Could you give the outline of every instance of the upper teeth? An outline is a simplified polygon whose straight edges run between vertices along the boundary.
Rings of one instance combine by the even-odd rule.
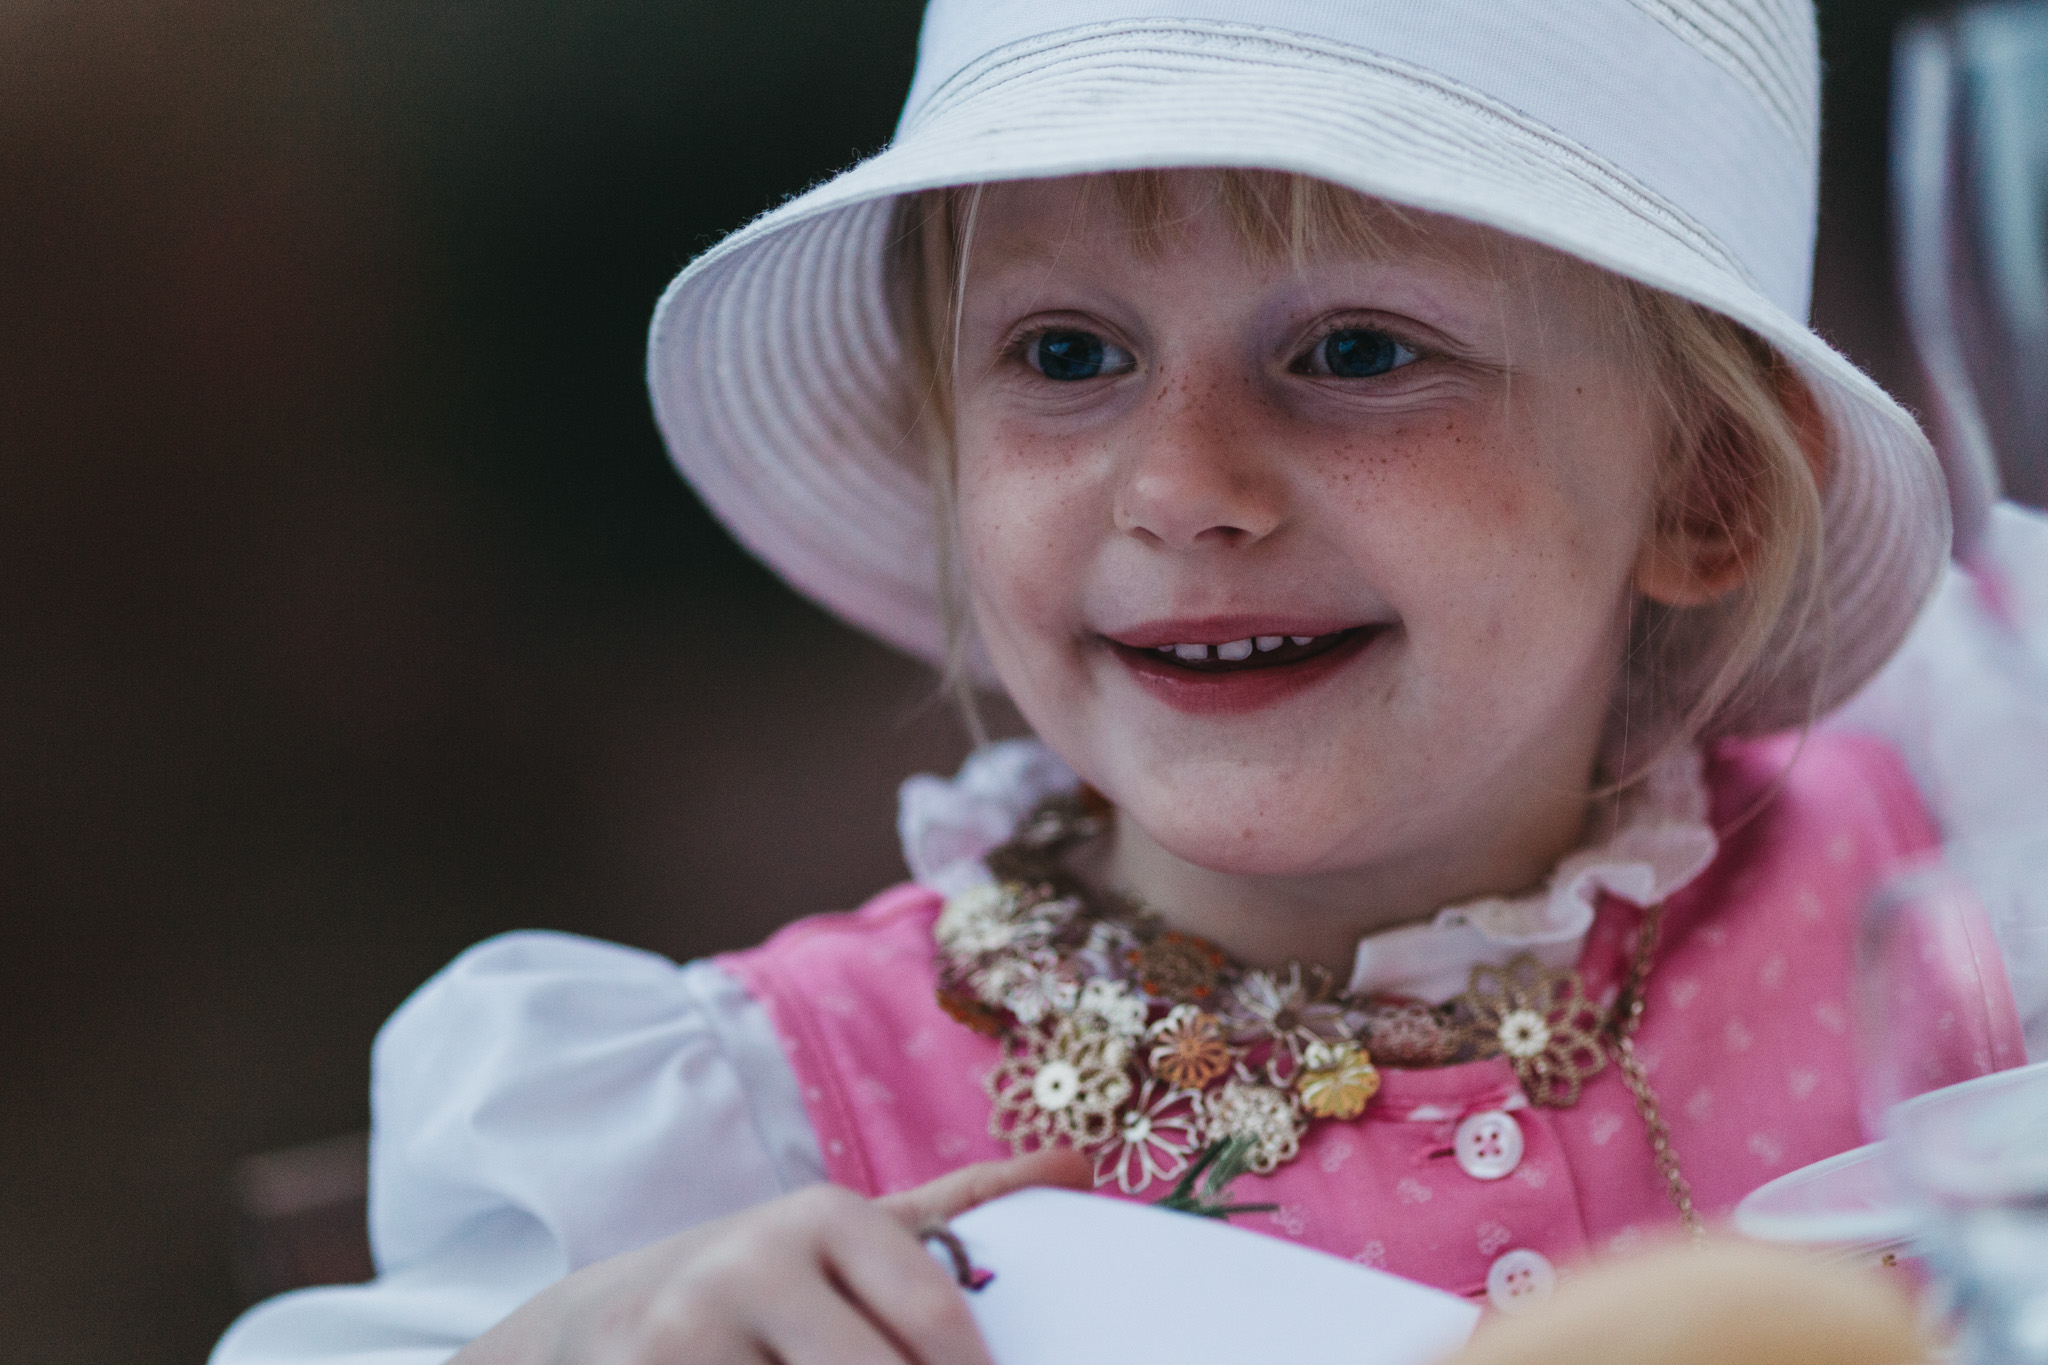
[[[1213,657],[1226,661],[1236,662],[1249,658],[1254,651],[1267,652],[1274,650],[1290,640],[1297,646],[1306,646],[1319,637],[1313,636],[1284,636],[1273,635],[1246,638],[1215,645],[1189,643],[1160,645],[1155,647],[1161,654],[1171,654],[1183,661],[1205,661]]]

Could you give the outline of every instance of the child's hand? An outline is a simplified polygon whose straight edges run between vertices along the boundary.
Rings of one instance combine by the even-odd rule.
[[[926,1251],[915,1234],[995,1197],[1032,1185],[1086,1186],[1091,1171],[1084,1157],[1065,1149],[967,1167],[916,1189],[872,1201],[832,1186],[813,1187],[578,1271],[541,1294],[457,1355],[449,1365],[905,1365],[991,1365],[953,1274]]]

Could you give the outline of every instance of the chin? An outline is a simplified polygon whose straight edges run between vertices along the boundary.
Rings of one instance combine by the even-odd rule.
[[[1163,787],[1155,800],[1142,796],[1122,808],[1157,845],[1180,860],[1219,874],[1244,877],[1295,877],[1330,871],[1360,860],[1351,838],[1361,824],[1360,813],[1347,803],[1302,801],[1261,799],[1261,793],[1247,793],[1239,799],[1189,799]]]

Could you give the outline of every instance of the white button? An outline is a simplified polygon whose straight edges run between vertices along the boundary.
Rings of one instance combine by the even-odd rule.
[[[1556,1285],[1556,1270],[1546,1256],[1531,1249],[1518,1249],[1505,1253],[1492,1263],[1487,1279],[1487,1295],[1493,1307],[1506,1314],[1520,1314],[1536,1308],[1549,1298]]]
[[[1510,1114],[1500,1111],[1486,1111],[1468,1116],[1456,1130],[1454,1138],[1455,1157],[1462,1170],[1472,1178],[1483,1181],[1498,1180],[1510,1174],[1517,1168],[1524,1152],[1524,1136],[1517,1120]]]

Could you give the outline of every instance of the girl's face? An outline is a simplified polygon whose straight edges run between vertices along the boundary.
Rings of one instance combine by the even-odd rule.
[[[961,315],[956,386],[959,524],[974,620],[998,673],[1031,726],[1166,852],[1203,870],[1261,877],[1304,877],[1396,864],[1452,877],[1525,838],[1576,838],[1623,645],[1631,586],[1651,512],[1655,430],[1592,269],[1479,227],[1431,217],[1376,257],[1255,263],[1218,209],[1177,182],[1180,216],[1164,244],[1146,251],[1106,187],[1063,180],[988,189],[977,212]]]

